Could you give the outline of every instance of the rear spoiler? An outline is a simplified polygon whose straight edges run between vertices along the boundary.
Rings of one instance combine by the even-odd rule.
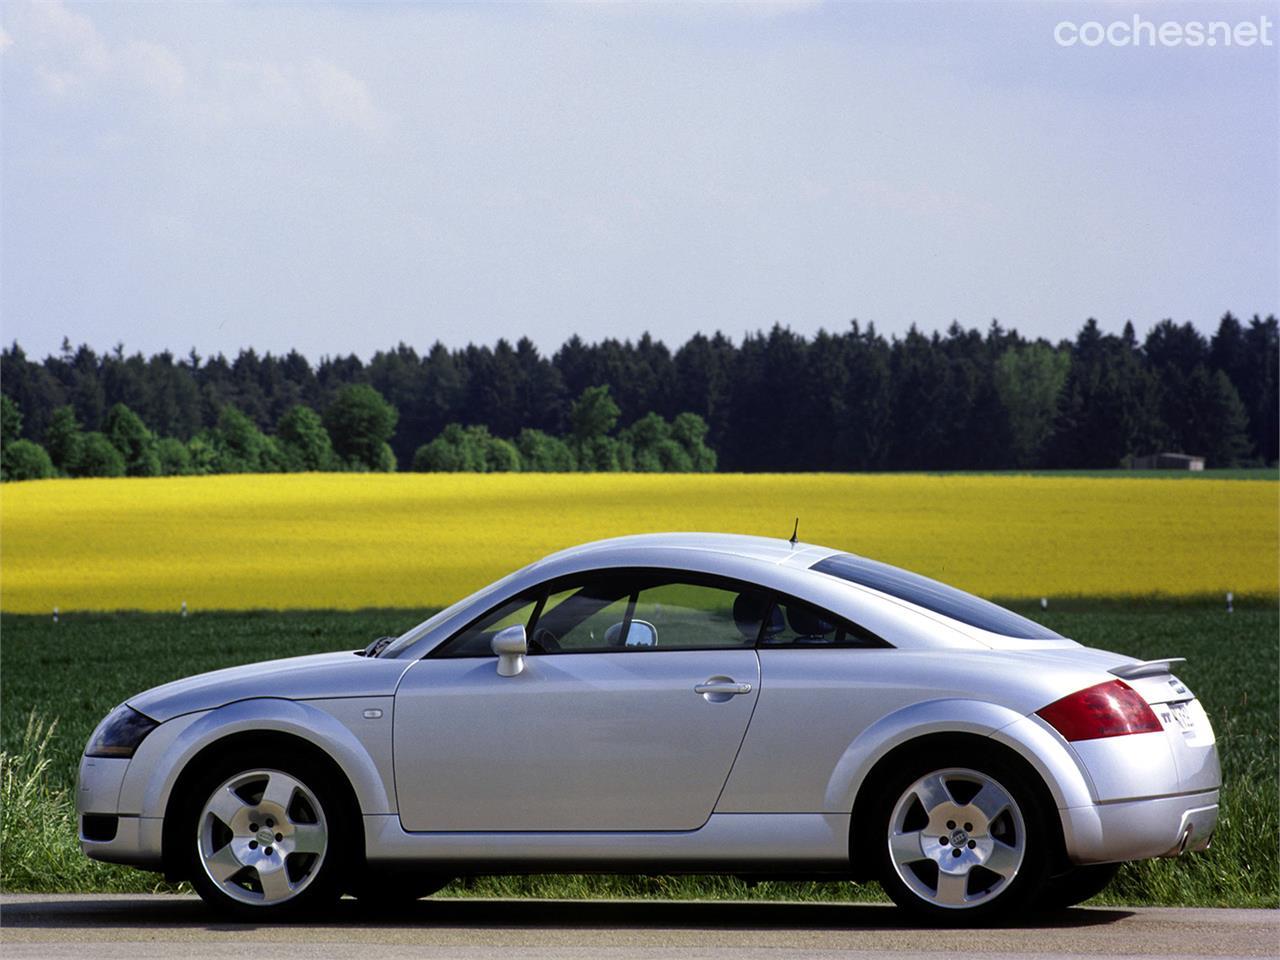
[[[1185,657],[1173,657],[1162,659],[1146,661],[1123,665],[1112,668],[1108,672],[1123,679],[1134,679],[1171,673],[1173,665],[1187,662]]]

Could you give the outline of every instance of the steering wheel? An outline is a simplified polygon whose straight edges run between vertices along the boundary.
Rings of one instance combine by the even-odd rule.
[[[557,652],[560,648],[557,636],[545,627],[537,627],[529,641],[529,647],[543,653]]]

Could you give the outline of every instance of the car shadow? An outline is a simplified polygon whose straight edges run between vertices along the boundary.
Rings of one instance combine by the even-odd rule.
[[[864,930],[918,929],[921,925],[891,906],[878,904],[845,904],[790,902],[503,900],[430,898],[392,907],[372,908],[352,899],[343,899],[319,917],[289,921],[296,925],[314,927],[400,927],[539,929],[682,929],[751,930],[755,929]],[[223,930],[256,930],[261,924],[218,921],[198,898],[177,896],[127,896],[24,899],[21,895],[9,895],[2,908],[4,927],[47,928],[89,926],[122,928],[187,927]],[[1005,927],[1065,929],[1113,924],[1133,915],[1129,910],[1109,908],[1075,908],[1043,915],[1027,914]]]

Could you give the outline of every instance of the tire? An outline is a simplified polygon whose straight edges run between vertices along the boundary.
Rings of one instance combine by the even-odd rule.
[[[1039,899],[1039,905],[1046,910],[1064,909],[1086,901],[1104,890],[1115,877],[1121,867],[1120,863],[1103,864],[1072,867],[1049,880]]]
[[[964,925],[997,921],[1025,907],[1044,886],[1051,861],[1047,829],[1034,788],[1020,768],[996,753],[966,749],[946,755],[917,756],[884,780],[873,815],[873,834],[878,850],[880,883],[896,905],[930,922]]]
[[[199,895],[217,912],[237,918],[258,921],[290,918],[328,907],[340,896],[343,878],[349,874],[352,823],[358,823],[333,782],[331,774],[319,764],[302,759],[259,766],[229,758],[213,766],[190,790],[182,824],[182,842],[189,851],[188,876]]]
[[[452,882],[454,878],[440,875],[380,871],[375,868],[366,872],[353,891],[365,910],[392,910],[402,908],[418,900],[432,895]]]

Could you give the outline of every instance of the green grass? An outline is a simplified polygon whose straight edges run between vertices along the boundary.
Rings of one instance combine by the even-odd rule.
[[[80,753],[95,724],[116,704],[143,688],[205,670],[274,657],[357,647],[377,636],[401,632],[430,611],[247,613],[71,615],[56,624],[48,617],[0,615],[0,745],[3,749],[3,827],[0,836],[0,884],[7,890],[147,891],[159,888],[156,875],[91,862],[79,854],[70,797]],[[1215,721],[1225,776],[1222,816],[1212,851],[1204,855],[1129,865],[1098,902],[1130,904],[1276,906],[1280,899],[1280,813],[1277,676],[1280,671],[1280,616],[1274,604],[1243,606],[1228,616],[1220,605],[1152,601],[1135,603],[1075,599],[1051,604],[1047,612],[1026,604],[1021,610],[1079,641],[1145,658],[1176,655],[1190,659],[1178,673],[1200,697]],[[445,895],[863,900],[881,897],[875,885],[766,883],[751,887],[732,877],[485,877],[454,883]],[[51,732],[39,726],[57,721]]]

